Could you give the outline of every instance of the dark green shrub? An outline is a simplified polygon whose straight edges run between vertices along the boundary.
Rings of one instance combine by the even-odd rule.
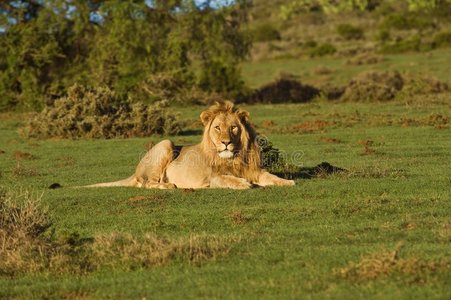
[[[255,42],[264,42],[276,40],[280,40],[281,36],[278,30],[272,25],[268,23],[257,26],[257,27],[251,31],[252,39]]]
[[[232,98],[241,94],[245,90],[245,85],[240,74],[240,70],[238,66],[232,62],[218,60],[216,61],[211,61],[202,65],[202,69],[198,81],[198,85],[201,89],[210,93],[218,93]]]
[[[444,47],[451,46],[451,32],[449,31],[445,32],[441,32],[435,35],[433,39],[433,42],[436,47]]]
[[[380,29],[376,36],[376,40],[382,43],[385,43],[389,41],[391,37],[390,32],[388,29]]]
[[[227,92],[240,86],[240,74],[236,66],[248,55],[251,42],[240,26],[247,21],[247,0],[241,1],[240,5],[226,6],[216,10],[207,3],[195,5],[190,1],[153,1],[156,7],[152,8],[143,1],[127,1],[119,0],[97,1],[68,1],[11,1],[1,2],[0,31],[0,110],[42,110],[48,100],[56,99],[64,95],[69,87],[75,83],[97,86],[107,86],[120,95],[126,95],[151,75],[163,73],[176,74],[180,77],[197,77],[192,83],[201,81],[208,91]],[[100,12],[103,17],[101,22],[92,21],[89,16]],[[15,20],[14,24],[7,19]]]
[[[417,29],[422,30],[437,27],[433,20],[430,16],[423,16],[411,14],[392,14],[385,17],[382,23],[382,28],[389,29],[404,30]]]
[[[336,29],[338,34],[343,38],[346,40],[356,40],[363,39],[364,37],[364,33],[362,28],[350,24],[344,23],[346,24],[339,24]]]
[[[412,51],[416,51],[427,50],[426,45],[422,44],[422,41],[420,36],[419,35],[415,35],[411,37],[406,39],[401,39],[391,43],[387,43],[383,45],[382,44],[381,51],[382,53],[391,54],[395,54],[407,52]]]
[[[308,50],[308,54],[312,57],[329,55],[334,54],[337,50],[332,44],[328,43],[323,43],[325,44],[320,44]]]
[[[307,40],[302,44],[303,49],[304,48],[313,48],[317,46],[318,44],[315,40],[311,39]]]
[[[130,103],[119,98],[108,88],[88,89],[80,85],[74,85],[69,90],[67,96],[56,100],[52,106],[47,106],[42,112],[35,115],[25,128],[25,132],[28,137],[45,138],[55,137],[64,138],[103,138],[126,137],[142,137],[157,134],[177,134],[181,129],[181,125],[176,116],[168,112],[166,108],[166,101],[158,102],[151,106],[147,106],[141,103]]]

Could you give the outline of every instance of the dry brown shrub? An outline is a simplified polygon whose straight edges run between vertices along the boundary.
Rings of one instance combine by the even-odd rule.
[[[29,272],[41,271],[42,265],[42,261],[46,261],[46,254],[49,244],[47,239],[41,236],[51,224],[45,209],[41,207],[40,203],[41,195],[33,195],[27,191],[19,192],[14,195],[1,190],[0,195],[0,275],[14,275],[25,270]]]
[[[217,101],[222,99],[220,95],[216,93],[209,93],[204,91],[197,86],[169,73],[159,73],[157,74],[153,74],[149,76],[138,85],[131,93],[131,98],[134,100],[142,100],[155,102],[156,101],[168,101],[169,103],[188,104],[192,104],[209,105]]]
[[[449,91],[449,87],[446,83],[442,82],[436,78],[428,76],[421,76],[410,74],[404,74],[403,76],[404,84],[401,93],[397,96],[402,97],[410,97],[414,95],[434,94],[441,93]]]
[[[400,258],[398,253],[403,244],[399,244],[394,251],[383,251],[364,256],[357,262],[349,262],[347,266],[338,269],[334,271],[339,277],[358,283],[381,278],[399,275],[396,277],[411,283],[416,283],[423,284],[427,282],[431,276],[451,271],[451,261],[449,258],[436,261],[422,259],[418,257],[414,257]]]
[[[397,71],[388,72],[374,71],[370,71],[359,74],[351,80],[345,88],[344,92],[340,99],[347,101],[388,101],[396,98],[403,99],[410,98],[416,95],[423,95],[447,92],[449,90],[447,84],[440,81],[434,78],[409,74],[402,74]]]
[[[399,72],[381,72],[371,71],[362,73],[353,78],[346,87],[341,99],[345,101],[386,101],[394,99],[396,95],[403,87],[403,78]]]
[[[25,128],[25,133],[28,137],[45,138],[57,137],[62,138],[78,138],[82,137],[93,138],[136,137],[141,137],[156,134],[177,134],[181,129],[181,125],[176,116],[167,111],[167,102],[158,102],[151,106],[147,106],[141,103],[131,103],[122,101],[114,92],[107,88],[88,89],[76,84],[69,89],[68,95],[55,101],[53,106],[48,106],[40,113],[35,115]]]

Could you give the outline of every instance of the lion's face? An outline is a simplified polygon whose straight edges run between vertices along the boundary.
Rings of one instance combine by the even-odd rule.
[[[208,134],[217,152],[218,156],[224,159],[231,159],[240,149],[241,144],[240,144],[243,127],[237,115],[228,113],[221,113],[214,117],[211,123]]]

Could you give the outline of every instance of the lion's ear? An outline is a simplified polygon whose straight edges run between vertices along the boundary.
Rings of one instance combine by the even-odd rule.
[[[207,125],[210,120],[211,122],[212,116],[213,118],[213,113],[211,111],[207,110],[205,111],[204,111],[200,114],[200,118],[204,126],[206,126]]]
[[[251,114],[247,111],[243,110],[239,110],[237,113],[239,118],[243,124],[247,123],[249,119],[250,115]]]

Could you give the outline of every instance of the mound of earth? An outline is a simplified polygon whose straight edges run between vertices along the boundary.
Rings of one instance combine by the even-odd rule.
[[[302,103],[307,102],[319,95],[320,91],[316,88],[312,86],[300,83],[299,81],[287,78],[281,78],[273,82],[265,85],[254,91],[249,95],[238,100],[238,102],[251,103]]]

